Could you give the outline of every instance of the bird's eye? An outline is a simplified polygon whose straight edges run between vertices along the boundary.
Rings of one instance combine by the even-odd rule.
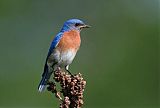
[[[76,23],[75,25],[76,27],[80,25],[80,23]]]

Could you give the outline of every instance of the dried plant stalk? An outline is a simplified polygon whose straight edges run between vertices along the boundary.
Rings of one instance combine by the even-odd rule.
[[[60,108],[81,108],[84,103],[83,98],[83,93],[86,85],[86,81],[83,79],[82,74],[79,73],[74,75],[71,75],[66,72],[62,71],[60,68],[58,69],[54,72],[54,76],[53,79],[54,79],[56,83],[52,82],[49,82],[48,85],[49,85],[48,87],[48,91],[50,91],[55,94],[55,95],[60,101]],[[61,88],[60,89],[59,91],[57,90],[56,85],[58,83],[59,83]]]

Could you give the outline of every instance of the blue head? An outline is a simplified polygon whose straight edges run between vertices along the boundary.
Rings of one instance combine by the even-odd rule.
[[[89,28],[90,26],[85,24],[84,22],[78,19],[70,19],[66,21],[63,26],[61,30],[63,32],[72,30],[76,30],[80,32],[82,29],[83,28]]]

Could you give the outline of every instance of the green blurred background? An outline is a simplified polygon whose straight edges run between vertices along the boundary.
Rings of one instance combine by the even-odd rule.
[[[83,30],[81,33],[82,41],[82,45],[74,61],[70,67],[70,70],[75,73],[81,72],[87,81],[87,85],[85,91],[85,103],[84,108],[157,108],[160,102],[159,97],[159,51],[158,33],[160,29],[158,27],[160,23],[159,16],[159,0],[0,0],[0,81],[0,107],[29,108],[27,107],[39,108],[58,108],[58,100],[53,95],[48,92],[40,93],[37,91],[37,87],[40,80],[43,69],[44,62],[52,39],[59,32],[65,20],[72,18],[79,18],[84,20],[88,24],[92,26],[92,28]]]

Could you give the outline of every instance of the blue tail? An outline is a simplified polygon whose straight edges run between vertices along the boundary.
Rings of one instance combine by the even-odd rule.
[[[49,66],[45,65],[44,71],[42,75],[42,78],[38,87],[38,91],[40,92],[44,91],[47,85],[47,83],[52,73],[53,72],[48,72],[48,67]]]
[[[46,82],[46,78],[44,77],[42,77],[41,81],[38,87],[38,91],[41,92],[45,90],[47,83]]]

